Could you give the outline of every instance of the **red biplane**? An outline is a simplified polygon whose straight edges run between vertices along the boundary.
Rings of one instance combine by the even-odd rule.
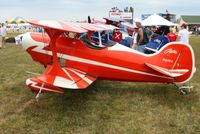
[[[170,43],[166,45],[157,52],[153,54],[145,54],[124,46],[111,40],[111,31],[117,27],[103,24],[73,23],[58,21],[53,21],[41,20],[39,21],[30,21],[30,24],[41,27],[46,31],[43,33],[30,32],[22,35],[22,45],[31,56],[33,60],[42,64],[46,67],[44,73],[34,78],[30,78],[26,80],[27,86],[32,90],[38,92],[38,96],[42,92],[49,92],[64,93],[65,89],[85,89],[96,80],[99,79],[120,81],[141,82],[172,83],[172,84],[181,83],[185,83],[191,79],[196,69],[194,55],[193,51],[190,45],[184,43],[176,42]]]

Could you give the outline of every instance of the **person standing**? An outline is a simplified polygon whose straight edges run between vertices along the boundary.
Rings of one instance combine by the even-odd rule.
[[[194,29],[194,33],[197,37],[198,33],[198,29],[196,25]]]
[[[154,33],[152,32],[154,31],[152,31],[150,26],[146,26],[148,27],[145,27],[144,38],[144,40],[146,36],[147,43],[146,41],[147,44],[150,40],[151,42],[151,38],[152,38]],[[146,34],[147,35],[145,35],[145,34]]]
[[[137,27],[138,27],[138,35],[139,37],[137,45],[138,43],[138,49],[139,51],[144,53],[144,51],[145,47],[149,40],[147,38],[147,34],[146,36],[145,30],[141,23],[141,21],[137,21],[135,22]]]
[[[0,25],[0,50],[2,47],[2,42],[1,29],[1,23]]]
[[[181,30],[179,31],[177,41],[184,42],[184,43],[188,43],[189,45],[189,31],[187,30],[187,26],[184,22],[181,26]]]
[[[134,50],[138,50],[138,42],[139,38],[138,31],[139,33],[139,28],[134,24],[133,28],[134,26],[134,32],[132,36],[133,40],[132,39],[132,44],[131,48],[136,49]]]
[[[7,35],[6,28],[4,23],[2,23],[2,26],[0,30],[1,34],[1,48],[5,48],[6,43],[6,39],[5,39]]]
[[[177,37],[175,33],[174,33],[172,28],[170,28],[170,31],[167,35],[168,40],[171,42],[172,42],[176,41]]]

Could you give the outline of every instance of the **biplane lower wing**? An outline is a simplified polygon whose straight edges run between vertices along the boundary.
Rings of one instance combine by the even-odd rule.
[[[31,78],[27,79],[26,83],[28,87],[36,91],[38,91],[41,89],[45,92],[53,92],[62,93],[65,91],[62,89],[84,89],[86,88],[96,80],[96,77],[90,75],[86,73],[75,69],[65,67],[61,69],[67,74],[68,78],[59,76],[59,75],[46,74],[42,74],[35,78]],[[48,71],[48,67],[45,71],[46,72]]]
[[[37,78],[43,82],[57,87],[71,89],[83,89],[88,87],[92,82],[96,80],[96,78],[87,74],[87,73],[77,70],[64,67],[66,68],[62,68],[62,69],[68,77],[68,78],[60,76],[61,75],[44,74],[38,76]]]

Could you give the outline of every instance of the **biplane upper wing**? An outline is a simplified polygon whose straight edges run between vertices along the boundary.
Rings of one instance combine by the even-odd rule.
[[[111,25],[101,24],[79,23],[69,22],[60,21],[50,20],[49,20],[32,20],[28,22],[33,25],[34,25],[48,29],[52,29],[56,30],[72,32],[77,33],[84,33],[90,31],[99,31],[110,30],[117,29],[119,28]]]
[[[80,23],[76,23],[60,21],[39,20],[32,20],[34,21],[29,21],[30,24],[38,26],[44,28],[50,38],[50,42],[49,44],[51,48],[53,55],[53,63],[52,65],[48,65],[46,69],[43,74],[40,75],[34,79],[29,79],[27,83],[28,83],[29,87],[35,86],[40,87],[40,89],[45,89],[49,91],[51,90],[49,88],[53,86],[58,87],[58,89],[57,88],[53,88],[53,90],[63,91],[59,88],[78,89],[83,89],[88,87],[91,83],[97,79],[95,76],[92,76],[86,72],[82,72],[82,71],[71,68],[67,68],[67,67],[64,68],[59,65],[57,56],[56,41],[62,33],[66,32],[83,33],[91,31],[100,31],[117,29],[117,27],[112,26],[104,24],[98,24]],[[42,85],[47,85],[47,87],[43,88],[42,87]]]

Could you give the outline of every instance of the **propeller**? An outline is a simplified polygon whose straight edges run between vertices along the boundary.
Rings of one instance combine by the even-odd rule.
[[[88,23],[91,23],[91,19],[89,15],[88,18]]]

